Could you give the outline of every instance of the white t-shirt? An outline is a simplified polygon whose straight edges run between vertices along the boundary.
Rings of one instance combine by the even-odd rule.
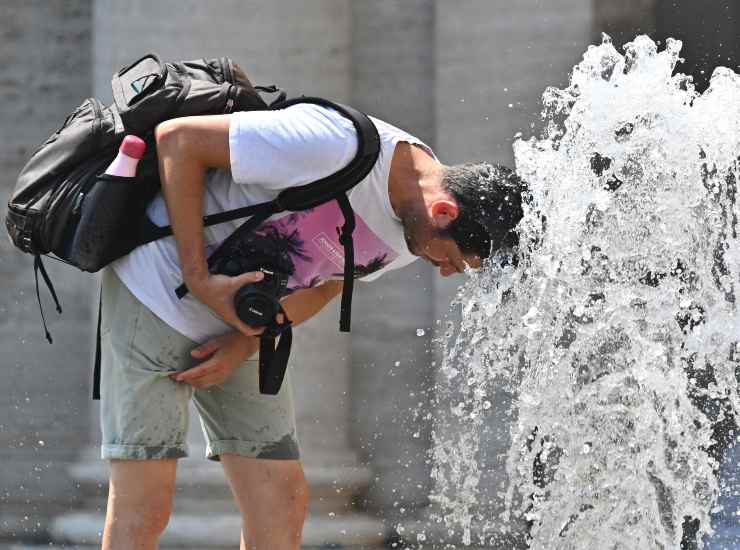
[[[352,122],[333,110],[310,104],[297,104],[283,110],[244,112],[232,114],[229,135],[231,171],[214,169],[207,172],[203,213],[210,214],[273,200],[283,188],[302,185],[331,175],[352,161],[357,149],[357,139]],[[381,145],[379,158],[369,175],[348,193],[357,222],[353,235],[355,254],[355,275],[362,280],[371,281],[388,271],[402,267],[417,259],[408,251],[400,221],[392,209],[388,192],[388,179],[393,152],[397,143],[403,141],[422,146],[433,156],[431,149],[413,136],[380,120],[372,119],[379,132]],[[174,291],[183,281],[174,237],[167,237],[142,246],[112,264],[119,278],[140,301],[171,327],[196,342],[202,342],[232,329],[191,294],[179,300]],[[277,247],[288,252],[293,265],[288,287],[292,290],[315,286],[329,279],[343,279],[344,254],[336,229],[344,224],[344,218],[335,200],[312,209],[295,213],[280,213],[267,220],[238,245],[239,253],[249,254],[256,247]],[[244,221],[238,220],[204,228],[204,236],[208,255]],[[151,220],[159,226],[169,225],[165,202],[160,194],[151,203],[147,212]]]

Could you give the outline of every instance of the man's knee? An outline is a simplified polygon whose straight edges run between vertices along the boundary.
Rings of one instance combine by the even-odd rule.
[[[269,530],[278,525],[295,525],[299,530],[308,509],[309,489],[300,462],[291,460],[272,460],[247,458],[233,455],[222,455],[221,459],[247,524],[264,526]]]
[[[112,461],[106,528],[120,535],[124,533],[146,538],[157,537],[166,529],[172,510],[176,462],[172,461]]]
[[[274,505],[285,507],[286,513],[302,522],[308,510],[309,500],[309,487],[301,468],[295,468],[275,478],[273,485],[274,492],[271,494],[275,500]]]
[[[166,529],[171,513],[171,504],[164,501],[156,501],[144,508],[135,508],[124,506],[113,506],[113,512],[109,516],[106,526],[119,535],[127,535],[131,540],[146,539],[156,540]]]

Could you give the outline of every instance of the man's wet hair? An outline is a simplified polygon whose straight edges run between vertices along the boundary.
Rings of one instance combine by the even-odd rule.
[[[499,250],[510,250],[518,244],[518,236],[514,229],[523,216],[522,204],[527,195],[526,185],[513,170],[503,165],[484,163],[468,163],[445,167],[442,183],[443,189],[450,193],[459,206],[459,215],[444,232],[455,241],[463,254],[472,254],[485,258]]]

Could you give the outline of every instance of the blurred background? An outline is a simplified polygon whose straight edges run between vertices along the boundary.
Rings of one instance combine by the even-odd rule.
[[[541,92],[549,85],[561,87],[587,47],[609,32],[618,46],[644,32],[661,41],[670,36],[683,40],[686,62],[678,70],[692,74],[703,91],[714,66],[725,65],[738,72],[740,3],[735,1],[649,0],[468,0],[461,2],[438,0],[207,0],[0,0],[0,194],[4,205],[25,160],[83,99],[93,95],[109,103],[111,74],[150,50],[170,60],[223,56],[235,58],[256,84],[277,84],[291,95],[318,95],[345,102],[407,130],[429,143],[445,164],[478,160],[513,163],[511,144],[518,131],[526,137],[538,131]],[[405,547],[395,528],[401,522],[429,517],[430,465],[427,456],[438,402],[434,390],[442,326],[456,317],[448,305],[462,279],[442,280],[427,266],[415,265],[356,289],[352,335],[338,334],[336,304],[297,331],[291,366],[303,456],[312,493],[311,516],[306,524],[305,547],[342,548]],[[72,548],[96,545],[103,522],[108,465],[98,460],[98,404],[90,399],[98,282],[96,276],[46,262],[65,312],[58,317],[44,287],[41,293],[54,344],[45,343],[35,291],[31,259],[0,238],[0,366],[0,548],[25,548],[37,544]],[[234,547],[240,524],[218,465],[206,462],[196,420],[190,438],[192,457],[181,462],[175,512],[162,546],[184,548]],[[511,417],[503,415],[509,397],[501,392],[494,400],[498,414],[486,436],[480,461],[486,472],[483,490],[493,514],[502,506],[498,496],[506,484],[501,457],[505,451]],[[725,464],[725,476],[737,475],[737,458]]]

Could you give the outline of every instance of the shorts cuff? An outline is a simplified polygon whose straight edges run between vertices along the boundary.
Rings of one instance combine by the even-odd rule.
[[[250,458],[281,460],[299,460],[300,454],[297,439],[291,435],[287,435],[279,441],[275,442],[264,442],[229,440],[219,440],[210,442],[207,446],[206,451],[206,457],[211,460],[219,461],[219,454],[233,454]]]
[[[105,460],[117,459],[118,460],[139,460],[162,459],[174,459],[183,458],[188,456],[186,445],[174,446],[156,446],[122,445],[116,444],[110,445],[106,444],[101,446],[101,458]]]

